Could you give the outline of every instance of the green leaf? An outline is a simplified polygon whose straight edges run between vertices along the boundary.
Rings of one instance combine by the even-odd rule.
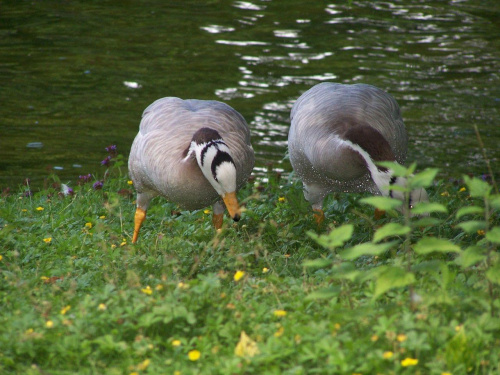
[[[463,207],[458,210],[456,214],[456,218],[458,219],[462,217],[462,216],[469,215],[484,214],[484,210],[482,207],[474,206],[470,206],[468,207]]]
[[[378,275],[375,286],[374,298],[377,298],[389,290],[394,288],[398,288],[407,286],[411,284],[415,281],[415,277],[413,273],[404,270],[398,267],[388,267]]]
[[[429,168],[409,178],[409,186],[412,190],[418,188],[425,188],[431,186],[439,170],[436,168]]]
[[[414,246],[414,251],[418,254],[425,255],[434,252],[444,253],[453,252],[457,253],[461,252],[460,247],[452,243],[447,240],[433,237],[424,237],[417,242]]]
[[[415,228],[416,227],[436,226],[442,223],[442,220],[436,218],[430,217],[422,217],[412,222]]]
[[[485,236],[488,241],[496,244],[500,244],[500,227],[496,226],[487,232]]]
[[[326,299],[330,299],[334,297],[338,296],[341,290],[341,286],[332,286],[332,287],[320,289],[312,292],[305,297],[305,299],[309,301],[311,300]]]
[[[381,162],[377,162],[376,164],[389,169],[393,171],[393,174],[397,177],[404,177],[412,173],[410,172],[409,172],[407,168],[396,162],[383,161]]]
[[[480,179],[473,177],[475,178],[470,178],[469,176],[465,175],[463,176],[464,180],[468,188],[470,193],[469,193],[471,197],[479,198],[483,198],[488,197],[492,188],[488,183]]]
[[[321,258],[316,258],[318,259],[311,260],[307,260],[303,262],[303,266],[305,267],[312,268],[323,268],[331,266],[333,262],[331,259]]]
[[[360,244],[346,250],[339,254],[341,258],[348,260],[352,260],[364,255],[368,255],[372,256],[379,255],[387,251],[393,246],[399,242],[396,241],[380,244],[376,244],[369,242]]]
[[[424,214],[436,212],[443,213],[448,213],[447,208],[443,205],[438,203],[428,202],[422,202],[418,203],[412,208],[411,213],[415,215],[419,215]]]
[[[459,223],[457,226],[467,233],[474,233],[478,231],[478,230],[482,230],[486,229],[487,226],[485,221],[467,221],[465,222]]]
[[[497,264],[487,270],[486,275],[486,276],[488,279],[490,281],[496,284],[500,284],[500,264]]]
[[[402,202],[398,200],[392,198],[379,196],[372,196],[374,197],[369,197],[361,199],[360,203],[368,204],[380,210],[389,210],[394,209],[402,205]]]
[[[352,224],[346,224],[334,229],[328,234],[319,236],[310,231],[306,233],[320,245],[331,250],[337,247],[344,245],[344,243],[351,239],[353,232],[354,228]]]
[[[500,210],[500,195],[494,195],[489,198],[490,200],[490,204],[494,209],[499,210]]]
[[[378,229],[374,235],[373,242],[377,243],[387,237],[392,236],[400,236],[405,235],[410,232],[411,232],[411,228],[397,223],[389,223]]]
[[[477,263],[481,262],[487,258],[484,254],[484,248],[477,246],[470,246],[456,258],[455,262],[463,268],[467,268],[477,264]]]

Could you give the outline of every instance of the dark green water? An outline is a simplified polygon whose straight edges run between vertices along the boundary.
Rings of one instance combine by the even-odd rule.
[[[0,1],[0,187],[14,187],[28,176],[36,186],[51,172],[57,173],[63,181],[72,183],[82,174],[103,172],[100,162],[106,155],[105,146],[116,144],[120,153],[127,155],[145,107],[158,98],[166,96],[222,100],[243,114],[251,128],[257,156],[257,173],[272,162],[274,168],[290,171],[289,163],[282,160],[286,151],[289,111],[295,99],[310,86],[325,80],[347,83],[363,82],[378,86],[390,92],[399,101],[411,140],[408,161],[417,161],[420,167],[437,166],[444,176],[459,176],[467,171],[478,175],[487,172],[473,127],[478,126],[494,170],[500,173],[500,3],[496,0],[418,1],[408,0],[388,2],[352,1],[205,1]],[[125,82],[137,83],[137,88],[128,87]]]

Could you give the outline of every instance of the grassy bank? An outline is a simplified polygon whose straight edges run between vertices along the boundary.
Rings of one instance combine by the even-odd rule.
[[[20,374],[296,374],[500,374],[500,266],[498,247],[500,240],[499,198],[492,186],[478,178],[461,181],[433,181],[434,171],[418,175],[413,184],[428,185],[432,204],[420,208],[432,216],[422,219],[405,217],[390,209],[383,218],[373,220],[373,205],[389,209],[391,202],[363,200],[367,195],[343,194],[327,199],[325,224],[318,229],[297,181],[270,172],[266,180],[252,182],[238,196],[247,205],[242,220],[234,225],[227,217],[220,233],[212,228],[210,210],[179,212],[176,206],[161,199],[154,199],[137,245],[130,244],[133,229],[134,195],[119,157],[100,180],[83,176],[67,195],[61,193],[57,179],[43,191],[32,194],[27,187],[6,193],[0,199],[0,273],[0,373]]]

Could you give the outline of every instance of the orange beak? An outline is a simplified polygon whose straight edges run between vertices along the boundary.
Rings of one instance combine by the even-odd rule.
[[[239,221],[239,220],[241,216],[241,209],[238,203],[237,197],[236,196],[236,192],[230,192],[232,193],[227,193],[222,197],[226,206],[227,209],[230,215],[234,221]]]

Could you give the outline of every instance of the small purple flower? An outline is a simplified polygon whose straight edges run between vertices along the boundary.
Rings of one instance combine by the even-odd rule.
[[[103,182],[101,181],[97,181],[93,184],[93,188],[94,190],[98,190],[102,189],[103,185]]]
[[[105,148],[105,149],[109,154],[112,158],[113,157],[117,155],[117,146],[115,145],[111,145]]]
[[[89,175],[80,175],[79,178],[79,183],[86,183],[90,181],[92,176],[90,175],[92,174],[87,174]]]
[[[107,156],[104,160],[101,161],[101,165],[104,166],[109,166],[111,160],[111,156]]]

